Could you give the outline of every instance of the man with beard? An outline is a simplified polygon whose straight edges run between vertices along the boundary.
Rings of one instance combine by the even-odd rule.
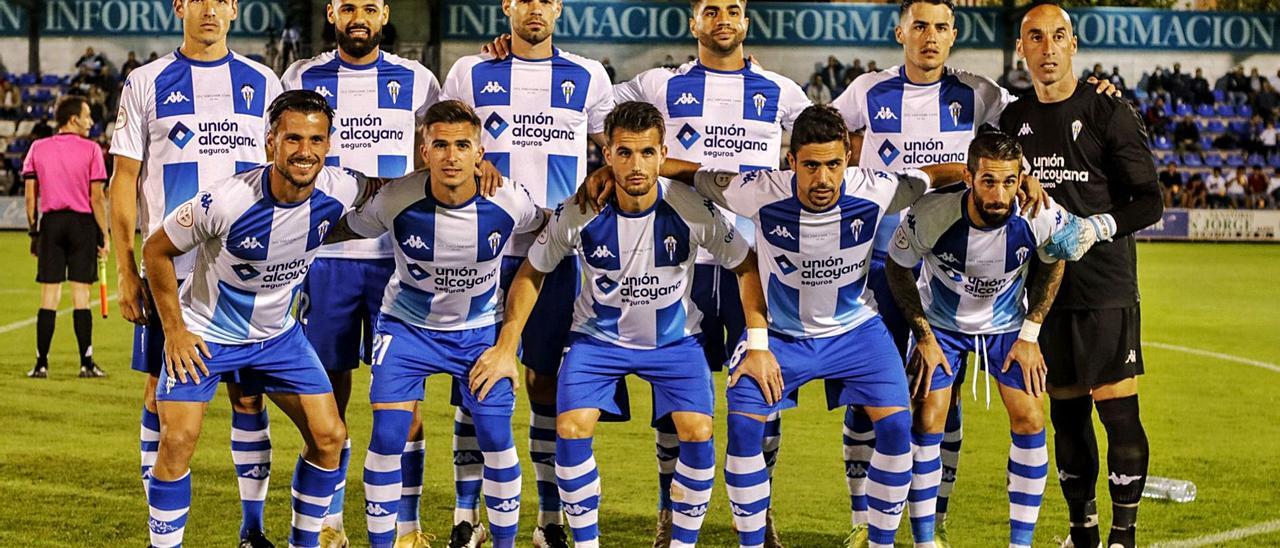
[[[1039,338],[1048,368],[1048,387],[1059,481],[1068,507],[1071,543],[1081,548],[1097,546],[1101,539],[1094,496],[1099,464],[1092,415],[1095,406],[1108,435],[1108,463],[1113,522],[1106,546],[1135,547],[1137,512],[1146,477],[1150,451],[1139,413],[1136,377],[1143,372],[1135,232],[1160,220],[1164,208],[1145,129],[1133,107],[1124,101],[1095,94],[1075,80],[1071,63],[1078,46],[1068,14],[1055,4],[1032,7],[1022,19],[1017,51],[1032,72],[1036,94],[1012,105],[1001,119],[1001,129],[1018,139],[1036,177],[1043,181],[1048,192],[1069,211],[1092,220],[1102,241],[1079,262],[1067,265],[1055,307],[1045,318]]]
[[[524,183],[539,207],[552,207],[572,195],[586,174],[588,137],[603,147],[604,118],[614,107],[612,85],[602,64],[553,47],[552,34],[563,9],[562,0],[503,0],[503,10],[511,23],[511,56],[501,59],[480,55],[463,57],[453,65],[445,82],[442,99],[457,99],[474,108],[483,123],[482,140],[486,159],[495,165],[502,175]],[[578,291],[579,275],[577,258],[568,255],[548,275],[533,313],[539,320],[526,326],[520,358],[525,366],[530,407],[529,449],[535,472],[539,502],[538,525],[533,534],[533,544],[538,547],[567,547],[555,474],[556,377],[572,319],[572,302]],[[455,486],[458,491],[455,523],[475,522],[481,485],[481,460],[471,419],[460,409],[455,422]],[[516,235],[503,264],[504,289],[530,248],[534,235]]]
[[[289,546],[318,547],[321,523],[341,476],[340,455],[345,433],[325,370],[291,314],[295,292],[327,232],[367,189],[363,180],[342,169],[324,166],[333,114],[324,98],[310,91],[284,92],[270,106],[266,150],[271,162],[207,184],[196,196],[176,206],[144,243],[143,255],[158,314],[166,332],[164,347],[165,364],[157,396],[161,426],[156,460],[148,492],[150,544],[158,548],[181,546],[191,504],[192,482],[190,466],[207,406],[216,392],[218,376],[233,375],[248,392],[266,393],[299,428],[305,445],[295,467],[292,487],[294,512]],[[179,291],[174,259],[195,250],[195,267]]]
[[[156,389],[163,362],[164,332],[152,302],[144,268],[140,274],[133,235],[140,228],[145,238],[157,231],[165,217],[213,181],[221,180],[264,162],[262,138],[268,133],[264,109],[280,92],[280,81],[268,68],[229,50],[225,38],[238,13],[237,2],[173,1],[174,14],[183,21],[183,41],[179,49],[132,72],[124,85],[111,148],[115,163],[109,189],[112,245],[116,254],[119,302],[123,318],[136,324],[131,368],[147,374],[140,430],[141,473],[145,491],[150,480],[160,434],[160,420],[156,412]],[[271,546],[264,534],[263,509],[270,475],[271,449],[267,416],[261,396],[243,395],[238,383],[227,382],[232,411],[231,446],[242,506],[241,547],[255,548]],[[187,278],[195,256],[186,254],[175,261],[178,279]]]
[[[916,455],[914,471],[918,477],[941,473],[937,455],[953,384],[965,376],[968,353],[976,354],[977,373],[994,375],[1010,419],[1012,444],[1009,449],[1007,490],[1010,504],[1010,547],[1031,547],[1049,465],[1043,414],[1045,366],[1035,335],[1051,305],[1062,277],[1063,263],[1043,252],[1057,236],[1077,257],[1085,252],[1076,236],[1081,221],[1052,203],[1033,219],[1019,213],[1016,195],[1023,177],[1022,152],[1016,140],[998,131],[979,135],[969,144],[964,188],[959,185],[924,196],[914,204],[894,235],[886,277],[914,335],[908,370],[913,376],[913,397],[924,402],[914,412],[922,431],[914,440]],[[936,483],[921,489],[912,489],[911,509],[924,507],[923,518],[910,514],[916,546],[932,546],[933,513],[928,511],[936,494]],[[1028,289],[1027,273],[1034,255],[1043,261],[1030,277]],[[924,260],[919,284],[912,270]],[[939,391],[942,397],[925,397]]]
[[[379,50],[391,9],[383,0],[332,0],[326,7],[328,21],[334,25],[339,48],[293,64],[283,75],[284,89],[306,89],[322,95],[336,112],[331,152],[324,162],[381,178],[398,178],[413,170],[419,157],[415,153],[416,132],[429,106],[437,102],[440,86],[435,76],[419,63]],[[303,300],[298,312],[306,334],[329,374],[343,422],[351,393],[352,373],[361,361],[370,362],[369,353],[384,290],[395,268],[392,241],[386,237],[323,245],[302,287]],[[419,536],[418,504],[422,482],[424,447],[421,422],[415,411],[412,432],[403,450],[404,491],[398,528],[401,536]],[[324,525],[321,544],[326,548],[346,547],[343,519],[345,484],[341,482]],[[344,445],[341,467],[345,478],[350,452],[350,440]]]

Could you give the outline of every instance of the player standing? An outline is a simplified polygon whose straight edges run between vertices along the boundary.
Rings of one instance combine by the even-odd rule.
[[[284,89],[308,89],[323,95],[337,114],[328,165],[349,168],[371,177],[396,178],[414,170],[416,133],[428,107],[436,102],[441,88],[435,76],[419,63],[380,50],[384,27],[391,14],[385,0],[332,0],[326,4],[327,19],[335,28],[338,49],[292,64],[283,76]],[[387,237],[322,246],[302,286],[303,303],[299,312],[307,336],[328,372],[344,423],[350,397],[352,373],[362,359],[367,362],[383,292],[395,269],[392,245]],[[404,534],[419,530],[418,503],[421,494],[424,448],[421,422],[415,411],[412,430],[404,449],[402,468],[406,478],[398,528]],[[324,524],[321,544],[326,548],[347,546],[342,514],[350,448],[349,439],[342,450],[342,480]]]
[[[543,280],[574,247],[580,251],[588,287],[575,303],[573,332],[558,380],[556,470],[561,494],[577,548],[599,546],[598,517],[600,483],[592,448],[593,429],[602,412],[621,412],[614,400],[622,378],[633,373],[653,384],[657,417],[672,414],[682,446],[673,487],[673,546],[694,546],[711,497],[715,460],[712,433],[713,396],[709,371],[702,362],[698,333],[699,314],[688,300],[697,247],[705,248],[742,277],[743,298],[754,310],[763,308],[753,253],[717,209],[683,185],[657,178],[665,153],[662,115],[654,106],[640,102],[620,103],[607,119],[609,142],[604,158],[620,185],[614,201],[595,214],[562,205],[533,248],[511,286],[503,329],[497,344],[481,358],[476,371],[514,369],[516,347]],[[764,327],[763,315],[748,319],[757,327]]]
[[[586,173],[587,138],[603,146],[604,119],[614,104],[611,82],[601,63],[553,47],[552,34],[563,9],[562,0],[503,0],[503,10],[511,24],[511,55],[502,60],[480,55],[459,58],[447,76],[441,99],[457,99],[473,107],[482,121],[485,156],[506,177],[526,182],[536,204],[551,208],[573,194]],[[539,502],[538,524],[533,537],[535,547],[567,547],[555,474],[556,377],[572,319],[570,304],[577,294],[580,274],[576,257],[567,256],[548,274],[533,313],[539,319],[528,326],[522,338],[521,360],[526,370],[530,410],[529,449],[536,477]],[[480,480],[480,458],[469,419],[459,410],[455,426],[455,455],[458,498],[454,523],[476,522]],[[503,266],[505,287],[532,245],[533,235],[515,237]]]
[[[210,182],[194,197],[177,206],[147,240],[143,252],[158,314],[167,334],[164,350],[166,364],[157,396],[162,428],[148,494],[151,545],[158,548],[181,546],[192,498],[190,465],[207,406],[217,390],[216,377],[232,374],[249,392],[267,393],[298,427],[306,445],[296,464],[293,481],[293,522],[289,546],[318,547],[321,524],[340,478],[339,460],[345,433],[327,376],[291,312],[298,288],[325,236],[366,188],[348,172],[324,166],[333,114],[325,99],[311,91],[293,91],[282,94],[270,107],[266,150],[273,163]],[[195,250],[195,266],[179,291],[175,259]]]
[[[279,79],[266,67],[229,50],[225,39],[239,11],[236,1],[181,0],[173,2],[176,15],[183,21],[183,42],[179,49],[132,72],[124,85],[111,150],[115,161],[110,190],[112,236],[117,260],[118,287],[122,317],[136,324],[132,369],[147,373],[141,422],[141,474],[145,488],[150,479],[160,434],[160,421],[156,414],[155,391],[163,365],[164,333],[134,252],[134,233],[140,228],[145,239],[159,229],[164,218],[208,184],[264,162],[263,139],[267,132],[265,108],[280,92]],[[267,414],[261,396],[243,396],[238,385],[228,382],[228,393],[232,406],[232,457],[238,478],[243,517],[240,533],[242,547],[271,546],[263,534],[263,509],[270,472],[271,454]],[[189,274],[195,257],[187,256],[178,259],[175,270],[180,279]]]
[[[1022,21],[1017,48],[1032,73],[1036,94],[1012,105],[1001,119],[1001,129],[1018,139],[1036,177],[1044,182],[1047,191],[1070,212],[1092,220],[1102,241],[1078,262],[1067,265],[1055,306],[1045,318],[1039,340],[1046,358],[1058,477],[1071,520],[1070,544],[1091,548],[1101,541],[1095,502],[1098,450],[1091,414],[1094,406],[1107,432],[1109,481],[1113,521],[1106,546],[1135,547],[1137,511],[1147,474],[1149,447],[1139,414],[1136,376],[1143,372],[1135,232],[1159,220],[1163,211],[1161,194],[1144,127],[1132,106],[1120,99],[1098,95],[1078,83],[1071,64],[1078,45],[1067,12],[1055,5],[1040,5],[1027,12]]]

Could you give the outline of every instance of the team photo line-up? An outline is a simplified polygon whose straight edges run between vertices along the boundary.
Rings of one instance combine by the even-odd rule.
[[[452,378],[455,507],[450,547],[515,546],[520,519],[523,471],[512,421],[518,391],[529,401],[527,449],[536,481],[535,547],[599,546],[602,486],[592,446],[596,422],[630,418],[623,378],[635,374],[652,386],[659,501],[654,547],[695,546],[719,475],[740,545],[781,547],[771,505],[782,418],[802,384],[822,379],[828,409],[845,409],[841,442],[850,502],[850,546],[890,547],[905,514],[916,547],[949,546],[946,518],[963,438],[958,386],[965,379],[992,385],[1009,413],[1007,485],[1009,546],[1030,546],[1050,470],[1044,407],[1047,398],[1059,485],[1069,513],[1063,546],[1133,548],[1149,453],[1138,405],[1137,378],[1143,371],[1134,233],[1160,219],[1163,203],[1144,124],[1110,83],[1078,80],[1071,63],[1078,49],[1068,13],[1055,4],[1035,4],[1020,19],[1016,51],[1033,78],[1034,94],[1018,99],[989,79],[945,65],[957,35],[952,0],[903,0],[895,36],[904,49],[902,65],[861,75],[830,106],[814,105],[799,86],[746,56],[747,0],[691,0],[690,32],[697,41],[697,59],[613,85],[601,63],[552,46],[562,0],[502,0],[511,32],[454,64],[442,81],[420,64],[379,49],[393,1],[333,0],[325,7],[338,47],[289,66],[282,76],[227,47],[236,0],[173,0],[184,38],[176,50],[134,70],[125,81],[110,150],[114,164],[105,198],[110,208],[97,253],[115,253],[121,316],[135,324],[132,368],[146,374],[139,440],[151,546],[182,546],[192,500],[191,462],[208,404],[224,384],[232,410],[231,448],[242,506],[240,547],[271,547],[263,517],[272,464],[267,398],[296,426],[305,445],[292,471],[290,547],[347,547],[343,505],[352,453],[346,420],[355,369],[369,364],[372,419],[362,477],[366,535],[374,547],[425,547],[434,539],[419,524],[425,448],[419,405],[431,374]],[[1112,523],[1100,530],[1095,489],[1100,468],[1093,409],[1105,427]],[[93,280],[93,247],[61,258],[78,291]],[[63,132],[86,124],[78,103],[57,112]],[[712,438],[716,420],[727,423],[727,452],[718,456]],[[589,142],[600,148],[604,166],[588,173]],[[727,415],[713,417],[719,397],[727,399]],[[712,380],[726,368],[727,386]]]

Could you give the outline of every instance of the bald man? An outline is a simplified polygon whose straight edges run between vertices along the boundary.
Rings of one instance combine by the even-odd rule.
[[[1023,18],[1016,50],[1032,74],[1035,94],[1009,105],[1001,119],[1001,129],[1018,139],[1035,175],[1054,199],[1072,213],[1087,219],[1101,241],[1079,261],[1068,264],[1054,306],[1045,318],[1038,338],[1047,364],[1055,451],[1060,485],[1068,505],[1071,527],[1069,545],[1091,548],[1100,544],[1094,487],[1099,470],[1097,445],[1091,414],[1095,406],[1108,436],[1107,465],[1114,520],[1105,546],[1135,547],[1137,510],[1147,473],[1149,448],[1139,414],[1136,377],[1143,373],[1135,232],[1159,220],[1164,209],[1145,130],[1134,108],[1122,99],[1094,93],[1091,87],[1080,85],[1071,64],[1078,45],[1067,12],[1052,4],[1035,6]]]

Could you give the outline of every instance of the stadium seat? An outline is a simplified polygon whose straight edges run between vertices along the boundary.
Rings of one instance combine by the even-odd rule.
[[[1175,110],[1176,115],[1181,117],[1190,116],[1193,112],[1192,108],[1189,104],[1180,102],[1177,106]]]
[[[1171,116],[1173,113],[1173,109],[1171,105],[1167,103],[1163,106],[1165,116]]]
[[[1225,161],[1227,166],[1234,168],[1242,167],[1245,166],[1245,160],[1243,156],[1239,153],[1229,153],[1227,156]]]
[[[1252,108],[1247,104],[1243,104],[1236,107],[1236,115],[1246,118],[1250,118],[1252,116],[1253,112]]]
[[[1203,150],[1208,150],[1213,148],[1213,139],[1208,136],[1202,136],[1200,140],[1200,144]]]
[[[1222,167],[1224,162],[1221,154],[1216,152],[1210,152],[1205,154],[1204,165],[1208,167]]]
[[[1245,161],[1250,166],[1265,165],[1266,161],[1264,157],[1260,154],[1256,152],[1249,154]]]
[[[1207,104],[1201,104],[1197,106],[1196,114],[1201,117],[1209,117],[1213,116],[1214,112],[1213,107]]]
[[[1228,117],[1235,117],[1235,111],[1234,107],[1230,104],[1222,103],[1216,106],[1216,111],[1219,116]]]
[[[47,86],[53,86],[59,84],[61,80],[59,76],[52,74],[46,74],[41,77],[40,84]]]
[[[17,122],[12,120],[4,120],[0,122],[0,137],[6,138],[11,138],[17,135]]]
[[[1205,131],[1216,134],[1220,134],[1226,132],[1226,126],[1221,119],[1214,119],[1209,121]]]
[[[1153,145],[1155,149],[1160,150],[1170,150],[1174,147],[1166,135],[1160,135],[1155,138]]]
[[[36,121],[28,119],[26,120],[22,120],[18,125],[16,134],[20,136],[25,136],[29,135],[36,125]]]
[[[1220,103],[1226,100],[1226,96],[1225,91],[1218,89],[1214,89],[1212,93],[1215,101]]]
[[[36,75],[29,73],[24,73],[19,76],[17,82],[19,86],[23,86],[23,87],[35,85],[36,81]]]
[[[1276,168],[1280,168],[1280,154],[1272,154],[1268,159],[1268,163],[1270,167]]]
[[[1247,136],[1249,133],[1249,126],[1247,122],[1242,120],[1237,120],[1229,123],[1228,128],[1232,133],[1243,136]]]
[[[1182,155],[1182,165],[1188,167],[1199,167],[1204,165],[1199,154],[1194,152],[1188,152]]]

